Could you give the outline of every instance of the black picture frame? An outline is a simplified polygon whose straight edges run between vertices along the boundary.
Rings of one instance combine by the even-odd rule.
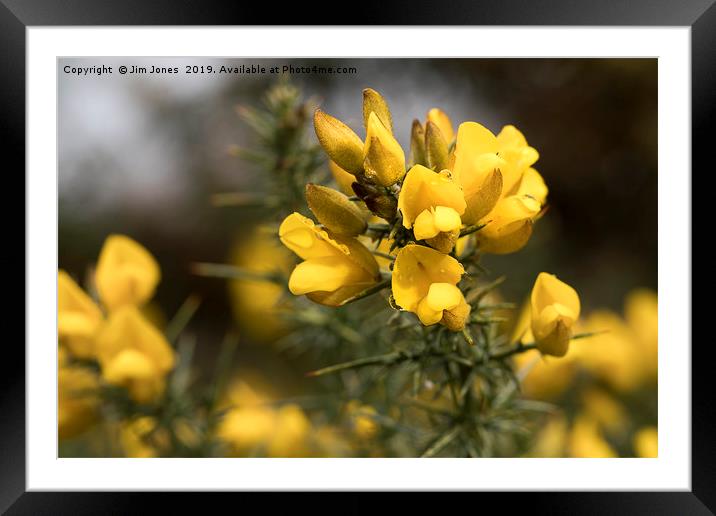
[[[26,28],[32,26],[93,25],[281,25],[290,22],[317,25],[316,15],[327,12],[343,13],[329,24],[436,25],[632,25],[683,26],[691,28],[692,74],[692,169],[707,166],[707,157],[712,154],[710,139],[716,124],[716,6],[713,0],[684,0],[677,2],[638,0],[592,2],[585,0],[555,0],[551,1],[507,0],[487,2],[460,0],[449,4],[423,1],[406,4],[367,1],[355,4],[356,9],[348,20],[348,11],[314,2],[309,4],[249,5],[238,2],[221,3],[196,0],[125,0],[121,2],[94,0],[0,0],[0,106],[0,138],[5,166],[4,228],[23,232],[12,245],[23,253],[3,253],[4,277],[20,282],[19,270],[25,270],[25,226],[16,223],[18,209],[7,200],[24,198],[25,140],[25,88]],[[520,508],[553,514],[713,514],[716,510],[716,433],[713,416],[712,362],[707,358],[711,342],[705,341],[692,346],[692,490],[688,492],[525,493],[495,494],[458,494],[457,504],[474,504],[467,497],[483,497],[473,510],[480,510],[480,504],[498,496],[501,512]],[[1,453],[0,510],[12,514],[80,514],[149,512],[145,494],[119,493],[74,493],[25,492],[25,354],[18,337],[4,341],[3,373],[0,377],[0,411]],[[332,513],[363,512],[376,506],[375,495],[350,495],[350,501],[333,502],[324,494],[307,494],[303,499],[317,510]],[[196,497],[185,494],[153,494],[166,514],[175,508],[189,509]],[[428,509],[424,495],[417,494],[400,507],[407,512],[412,504]],[[280,501],[273,496],[261,506],[271,511]],[[11,308],[18,311],[26,305],[7,296]],[[5,319],[19,325],[20,315]],[[246,493],[228,496],[253,496]],[[15,179],[8,188],[7,179]],[[713,174],[713,161],[708,166]],[[9,238],[5,245],[10,250]]]

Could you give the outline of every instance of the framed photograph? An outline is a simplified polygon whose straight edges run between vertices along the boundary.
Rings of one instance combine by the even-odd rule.
[[[2,510],[12,514],[87,514],[131,506],[138,498],[120,491],[410,491],[527,492],[503,503],[551,513],[711,514],[716,504],[708,359],[691,338],[691,169],[705,154],[713,116],[716,8],[702,0],[668,8],[639,2],[599,9],[562,1],[536,11],[512,2],[484,7],[466,2],[448,15],[420,5],[406,17],[386,9],[381,26],[355,25],[250,26],[256,15],[192,3],[180,12],[164,1],[138,7],[3,0],[0,12],[3,48],[3,146],[24,173],[25,210],[24,257],[25,283],[25,350],[14,345],[3,385]]]

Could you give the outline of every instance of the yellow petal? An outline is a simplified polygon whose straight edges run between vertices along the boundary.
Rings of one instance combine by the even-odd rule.
[[[119,235],[111,235],[106,240],[100,253],[95,276],[95,281],[100,298],[107,309],[111,311],[127,305],[141,305],[151,298],[160,279],[160,271],[159,266],[151,254],[141,245],[127,236]]]
[[[400,250],[394,263],[392,279],[392,290],[395,301],[401,308],[413,312],[417,311],[418,303],[428,294],[431,283],[444,283],[457,284],[464,272],[462,265],[456,260],[448,255],[427,247],[413,244],[409,244]]]
[[[458,306],[464,299],[460,289],[451,283],[432,283],[425,299],[428,306],[433,310],[450,310]]]
[[[452,170],[456,180],[461,183],[463,174],[467,172],[471,167],[474,159],[483,154],[497,154],[497,140],[493,133],[483,126],[474,122],[466,122],[459,125],[454,154],[454,164]]]
[[[295,295],[302,295],[310,292],[319,291],[332,292],[339,288],[365,279],[365,271],[349,260],[343,257],[337,256],[333,257],[315,258],[303,262],[296,266],[289,279],[289,289]]]
[[[527,195],[533,198],[543,206],[545,202],[548,194],[548,189],[541,175],[533,168],[528,168],[523,175],[517,191],[516,195]]]
[[[503,128],[496,138],[499,155],[506,161],[506,165],[502,169],[504,186],[503,187],[503,196],[513,195],[516,193],[516,189],[525,171],[538,160],[539,156],[538,152],[533,148],[528,145],[526,140],[521,132],[512,125],[508,125]]]
[[[450,233],[460,228],[462,224],[459,214],[452,208],[441,206],[423,211],[416,219],[413,230],[416,240],[427,240],[437,236],[440,233]],[[450,242],[448,252],[452,249],[454,242]]]
[[[314,112],[314,128],[320,144],[330,159],[343,169],[352,174],[360,173],[363,167],[363,142],[349,127],[339,120],[318,109]]]
[[[574,321],[579,317],[580,309],[580,301],[577,292],[569,285],[561,281],[553,274],[542,272],[537,278],[531,294],[531,305],[533,314],[539,314],[548,306],[557,304],[562,305],[572,313]]]
[[[486,253],[503,254],[514,252],[522,248],[527,242],[531,236],[533,219],[539,213],[541,206],[537,201],[528,196],[512,196],[499,200],[493,210],[480,222],[487,223],[485,227],[475,234],[481,251]]]
[[[503,159],[494,154],[483,154],[474,159],[471,166],[461,174],[463,191],[467,206],[463,219],[466,224],[475,224],[494,208],[502,193],[503,188],[501,168],[503,164]]]
[[[347,195],[354,195],[352,185],[356,180],[356,176],[343,169],[330,159],[329,161],[329,169],[340,190]]]
[[[420,320],[423,325],[428,326],[435,324],[441,321],[443,314],[443,310],[441,309],[436,310],[431,308],[426,297],[419,302],[417,306],[416,314]]]
[[[428,113],[427,120],[435,124],[441,132],[445,140],[449,143],[454,139],[454,132],[451,121],[445,112],[437,108],[432,108]]]
[[[418,215],[427,210],[441,206],[452,208],[459,216],[465,211],[466,205],[462,190],[452,179],[448,171],[437,173],[421,165],[414,165],[407,174],[402,186],[398,200],[398,206],[403,216],[403,226],[410,229]]]
[[[318,228],[312,220],[298,213],[294,213],[286,217],[279,228],[279,236],[282,243],[296,254],[303,259],[317,258],[329,256],[334,256],[338,254],[348,254],[348,249],[340,244],[334,239],[330,238],[329,234],[325,231]]]
[[[416,218],[413,227],[413,231],[416,239],[421,240],[428,239],[436,236],[441,231],[436,227],[434,214],[432,210],[426,209]]]

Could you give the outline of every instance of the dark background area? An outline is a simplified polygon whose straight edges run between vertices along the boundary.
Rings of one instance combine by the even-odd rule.
[[[163,277],[155,299],[169,317],[190,293],[199,294],[204,301],[192,325],[203,349],[215,349],[232,322],[225,282],[191,275],[189,265],[195,261],[226,262],[231,244],[252,226],[256,213],[247,209],[212,207],[208,197],[221,191],[259,191],[262,178],[254,166],[230,156],[227,150],[233,144],[251,148],[252,135],[236,114],[236,105],[258,106],[263,91],[279,77],[271,75],[111,75],[79,77],[62,73],[62,66],[122,65],[165,66],[240,64],[293,65],[325,64],[357,67],[356,75],[297,74],[291,78],[325,110],[352,126],[361,137],[361,89],[369,86],[381,92],[391,105],[396,135],[407,153],[411,119],[423,119],[429,107],[440,107],[450,115],[456,128],[461,121],[476,120],[497,133],[504,124],[515,124],[541,155],[536,167],[550,187],[548,214],[539,221],[528,247],[513,255],[486,257],[485,263],[492,273],[509,275],[503,290],[506,298],[519,302],[526,296],[538,271],[551,272],[578,288],[585,312],[602,306],[620,311],[624,295],[635,286],[657,288],[657,59],[588,59],[282,60],[135,58],[62,59],[59,64],[59,265],[80,279],[95,261],[105,237],[111,233],[126,233],[146,246],[160,261]]]

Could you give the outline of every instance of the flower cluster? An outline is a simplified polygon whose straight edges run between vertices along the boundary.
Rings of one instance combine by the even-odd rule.
[[[107,238],[101,251],[91,285],[96,289],[99,305],[62,269],[58,273],[59,400],[59,431],[61,436],[71,436],[85,428],[95,420],[97,390],[102,382],[110,386],[125,388],[130,398],[139,404],[155,402],[164,392],[166,376],[173,367],[175,360],[174,352],[165,337],[142,313],[142,306],[151,299],[160,278],[160,268],[150,253],[134,240],[122,235],[112,235]],[[99,377],[91,368],[81,367],[82,362],[95,361],[99,366]]]
[[[517,128],[508,124],[497,135],[477,122],[463,122],[455,132],[450,118],[440,109],[430,109],[424,123],[414,120],[411,131],[409,160],[396,138],[389,106],[380,93],[368,88],[363,93],[364,141],[347,125],[319,109],[314,114],[315,133],[330,160],[331,170],[341,191],[308,183],[305,194],[307,203],[318,223],[298,213],[288,215],[279,228],[282,243],[303,260],[291,273],[289,291],[325,305],[339,306],[379,290],[382,285],[392,285],[392,305],[415,314],[424,326],[440,324],[455,332],[464,329],[472,309],[459,285],[466,271],[462,263],[480,253],[507,254],[524,248],[545,205],[548,190],[540,174],[533,166],[540,156]],[[533,333],[541,353],[564,356],[580,309],[576,291],[552,275],[541,273],[537,279],[532,295]],[[381,270],[376,257],[388,259],[388,270]]]

